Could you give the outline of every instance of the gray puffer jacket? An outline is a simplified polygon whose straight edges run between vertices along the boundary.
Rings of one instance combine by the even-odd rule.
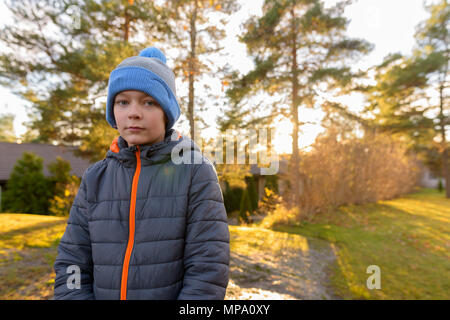
[[[60,242],[54,268],[56,274],[54,292],[55,299],[213,299],[220,300],[224,298],[228,282],[229,264],[229,232],[223,198],[214,166],[202,155],[198,146],[187,137],[180,135],[175,129],[170,129],[162,142],[150,145],[129,146],[121,136],[114,140],[104,159],[94,164],[85,171],[80,187],[71,209],[66,230]],[[185,155],[190,154],[191,163],[175,163],[171,154]],[[193,160],[201,157],[201,163]]]

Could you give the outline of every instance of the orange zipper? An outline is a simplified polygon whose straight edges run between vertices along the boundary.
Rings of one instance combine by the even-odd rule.
[[[136,155],[137,161],[137,165],[135,173],[133,178],[132,187],[130,207],[129,216],[129,236],[123,265],[121,283],[120,300],[126,300],[127,294],[127,285],[129,266],[131,255],[133,249],[135,232],[135,209],[136,201],[137,189],[141,167],[140,154],[140,150],[138,145],[137,148]]]

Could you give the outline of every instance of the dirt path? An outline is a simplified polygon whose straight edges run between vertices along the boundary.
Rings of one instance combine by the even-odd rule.
[[[335,258],[333,250],[326,241],[315,239],[309,239],[296,235],[288,235],[271,231],[248,232],[244,229],[239,232],[231,232],[231,241],[232,245],[230,267],[230,279],[225,300],[273,299],[271,300],[286,299],[340,299],[335,296],[330,288],[328,276],[330,272],[329,268],[334,264]],[[251,244],[244,249],[237,249],[247,243]]]

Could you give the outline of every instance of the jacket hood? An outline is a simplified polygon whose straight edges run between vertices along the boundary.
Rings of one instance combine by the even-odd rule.
[[[140,150],[141,165],[144,166],[163,163],[171,160],[172,152],[174,147],[177,146],[176,150],[181,156],[183,151],[191,150],[193,152],[202,152],[196,143],[188,137],[182,135],[175,129],[171,128],[166,133],[163,141],[153,144],[140,144],[136,146],[129,146],[126,140],[121,136],[116,137],[112,142],[105,158],[115,158],[125,166],[128,167],[134,167],[136,164],[136,157],[135,153],[138,146]]]

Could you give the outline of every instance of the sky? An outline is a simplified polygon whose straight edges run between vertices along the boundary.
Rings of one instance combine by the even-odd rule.
[[[375,45],[374,50],[354,65],[363,69],[380,63],[387,54],[395,52],[400,52],[404,54],[409,54],[414,46],[414,34],[416,25],[427,18],[427,13],[423,7],[423,0],[357,0],[345,9],[344,16],[350,20],[347,31],[348,37],[364,39]],[[240,25],[251,15],[261,15],[262,0],[253,0],[247,1],[241,0],[241,10],[229,17],[229,23],[227,27],[227,37],[224,43],[228,61],[244,74],[252,69],[254,63],[247,55],[245,45],[239,42],[236,37],[240,32]],[[0,116],[5,113],[11,113],[15,115],[14,127],[17,135],[23,134],[26,128],[21,124],[28,119],[26,109],[27,102],[12,94],[10,90],[0,86]],[[277,130],[273,142],[277,153],[291,152],[292,141],[290,137],[292,126],[290,122],[286,121],[276,126],[282,130]],[[307,149],[323,128],[319,125],[305,125],[301,127],[299,142],[300,148]],[[353,95],[343,99],[355,113],[362,108],[364,102],[361,96]],[[300,109],[300,113],[303,120],[319,123],[322,116],[321,112]],[[11,16],[4,4],[4,0],[0,0],[0,27],[11,22]],[[207,111],[208,122],[213,122],[217,111],[212,108]],[[182,93],[188,89],[178,86],[186,86],[187,82],[177,82],[177,92]],[[179,129],[183,132],[188,132],[187,122],[185,120],[183,125]],[[333,5],[336,0],[325,0],[325,6]],[[214,135],[215,130],[214,125],[206,136]],[[217,85],[212,89],[221,90]]]

